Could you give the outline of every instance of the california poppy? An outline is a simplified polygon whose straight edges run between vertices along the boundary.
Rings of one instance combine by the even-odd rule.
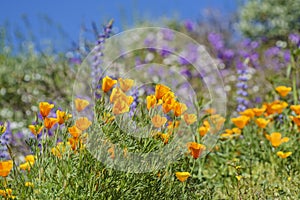
[[[77,119],[75,123],[76,127],[81,130],[83,131],[87,129],[92,123],[87,117],[82,117],[78,119]]]
[[[287,137],[283,137],[282,139],[281,133],[277,132],[274,132],[270,135],[266,134],[266,138],[271,142],[272,146],[277,147],[281,145],[282,143],[290,141],[289,140],[289,138]]]
[[[117,82],[117,80],[114,80],[108,76],[107,76],[103,78],[102,83],[102,89],[105,93],[109,91]]]
[[[180,182],[184,182],[192,175],[188,172],[176,172],[175,174],[177,178]]]
[[[127,92],[134,84],[134,80],[130,79],[125,79],[119,78],[118,80],[120,85],[120,89],[121,88],[123,92]]]
[[[8,160],[6,161],[0,161],[0,176],[5,177],[7,177],[11,170],[13,166],[13,162],[12,160]]]
[[[62,124],[70,118],[73,116],[70,114],[68,114],[64,111],[57,110],[56,113],[57,120],[60,125]]]
[[[79,129],[79,127],[78,129],[76,125],[73,126],[68,128],[69,133],[75,138],[77,138],[82,134],[82,130]]]
[[[40,133],[44,127],[45,126],[39,125],[29,125],[28,128],[30,129],[31,133],[32,133],[35,135],[41,134]]]
[[[57,118],[45,118],[44,122],[44,126],[48,129],[50,129],[58,122]]]
[[[195,159],[199,158],[199,157],[206,148],[205,145],[200,144],[195,142],[190,142],[187,144],[188,148],[188,149],[193,158]]]
[[[285,153],[281,151],[279,151],[275,154],[277,154],[278,157],[279,155],[279,157],[284,159],[285,158],[289,157],[292,153],[293,152],[285,152]]]
[[[155,95],[150,95],[146,97],[147,108],[149,111],[151,107],[152,109],[156,104],[156,99]]]
[[[88,101],[84,99],[76,98],[75,101],[75,107],[78,112],[81,112],[82,111],[90,104],[89,101]]]
[[[183,117],[185,121],[187,124],[188,125],[190,125],[197,121],[197,116],[194,114],[184,114]]]
[[[54,106],[54,104],[50,104],[47,102],[40,102],[39,105],[40,113],[42,116],[44,118],[48,116],[51,110]]]
[[[271,120],[267,120],[263,118],[257,118],[255,121],[257,125],[261,128],[265,128],[270,121]]]
[[[127,101],[122,100],[118,100],[114,103],[113,107],[112,112],[116,115],[125,113],[129,111],[130,109]]]
[[[274,89],[279,93],[281,97],[283,97],[287,96],[287,94],[291,91],[291,87],[281,86],[279,86]]]
[[[153,120],[151,120],[154,127],[159,128],[164,125],[167,121],[167,118],[166,117],[162,117],[158,115],[156,115],[151,119]]]
[[[155,95],[156,99],[160,99],[167,93],[171,90],[170,88],[162,84],[157,84],[155,88]]]
[[[242,129],[246,126],[249,121],[249,117],[245,116],[240,116],[236,118],[232,118],[231,120],[238,128]]]

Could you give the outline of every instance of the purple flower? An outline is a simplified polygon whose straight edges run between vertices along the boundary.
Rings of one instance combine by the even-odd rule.
[[[220,50],[224,48],[224,43],[221,35],[217,33],[209,33],[208,38],[209,41],[216,51]]]
[[[161,31],[163,35],[163,39],[167,41],[172,41],[174,39],[174,35],[173,31],[172,31],[168,29],[164,29]]]
[[[185,27],[187,31],[191,32],[195,30],[195,23],[194,23],[190,20],[186,20],[184,23],[184,27]]]
[[[300,41],[300,35],[298,34],[293,33],[289,35],[289,40],[290,40],[292,44],[297,45],[299,45]]]

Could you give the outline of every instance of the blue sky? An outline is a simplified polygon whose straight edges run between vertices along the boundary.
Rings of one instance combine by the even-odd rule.
[[[26,15],[30,25],[31,32],[38,40],[42,40],[46,38],[54,41],[59,38],[58,34],[52,33],[52,29],[60,26],[65,34],[66,41],[60,41],[59,45],[64,46],[69,42],[78,40],[81,24],[85,23],[89,28],[91,20],[99,24],[103,24],[111,18],[115,18],[115,30],[120,31],[132,26],[136,20],[145,19],[150,19],[154,21],[158,20],[164,17],[169,18],[173,18],[181,20],[189,19],[194,20],[201,18],[202,14],[205,9],[213,9],[218,10],[223,14],[229,14],[236,10],[237,6],[237,0],[110,0],[106,1],[96,0],[88,0],[84,1],[80,0],[22,0],[0,0],[1,5],[0,10],[0,25],[8,24],[10,36],[18,30],[24,34],[31,34],[24,29],[24,24],[22,21],[22,16]],[[49,18],[53,22],[53,26],[50,26],[45,23],[45,18]]]

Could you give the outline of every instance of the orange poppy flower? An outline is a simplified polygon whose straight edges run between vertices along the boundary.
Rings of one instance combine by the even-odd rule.
[[[184,182],[191,176],[189,172],[176,172],[175,174],[177,178],[180,182]]]
[[[296,116],[290,116],[290,117],[294,123],[298,126],[300,126],[300,115]]]
[[[293,111],[297,114],[295,115],[300,115],[300,105],[291,105],[290,107],[292,111]]]
[[[204,126],[200,126],[202,127],[199,127],[198,131],[199,131],[200,136],[202,136],[202,137],[206,135],[206,134],[209,130],[210,129]]]
[[[292,88],[290,87],[283,86],[279,86],[274,89],[279,93],[279,94],[282,98],[283,97],[287,96],[289,92],[290,92]]]
[[[289,157],[292,153],[293,152],[285,152],[285,153],[281,151],[279,151],[275,154],[277,154],[278,157],[279,155],[279,157],[284,159],[285,158]]]
[[[202,153],[206,148],[205,145],[199,144],[195,142],[190,142],[187,144],[188,148],[188,149],[193,158],[195,159],[199,158]]]
[[[82,130],[79,129],[79,127],[78,129],[76,125],[73,126],[68,128],[69,133],[75,138],[77,138],[82,134]]]
[[[57,118],[45,118],[44,122],[44,126],[48,129],[50,129],[58,122]]]
[[[13,166],[13,162],[12,160],[8,160],[6,161],[0,161],[0,176],[3,177],[7,177],[9,174]]]
[[[78,119],[77,119],[75,123],[76,127],[82,131],[83,131],[89,128],[89,126],[93,123],[86,117],[82,117]]]
[[[255,121],[258,127],[259,126],[261,128],[265,128],[270,121],[271,120],[267,120],[263,118],[257,118]]]
[[[203,111],[207,114],[208,114],[212,115],[216,113],[216,110],[213,108],[209,108]]]
[[[120,87],[123,92],[127,92],[134,84],[134,80],[130,79],[124,79],[120,78],[118,79],[120,86]]]
[[[215,115],[211,115],[209,118],[211,124],[209,124],[210,128],[210,132],[214,134],[215,133],[216,133],[223,127],[225,120],[225,118],[218,114],[213,114]]]
[[[58,122],[60,125],[62,124],[70,118],[73,116],[70,114],[68,114],[64,111],[57,110],[56,113],[57,118]]]
[[[173,109],[176,102],[173,98],[170,98],[166,100],[162,105],[162,109],[165,114],[166,114],[172,110]]]
[[[54,106],[54,104],[50,104],[47,102],[40,102],[39,105],[40,113],[42,116],[44,118],[48,116],[51,110]]]
[[[26,162],[22,164],[19,165],[21,166],[19,166],[21,170],[25,170],[30,171],[31,168],[34,164],[35,160],[33,155],[27,155],[25,158],[25,160]]]
[[[155,126],[153,127],[159,128],[164,125],[167,121],[167,118],[166,117],[162,117],[158,115],[155,115],[152,119],[152,121],[151,119],[153,125]]]
[[[175,98],[175,94],[172,92],[171,91],[167,92],[162,98],[162,101],[165,102],[169,100],[170,99],[174,99]]]
[[[17,196],[13,196],[12,193],[12,189],[8,189],[10,188],[4,190],[0,190],[0,196],[5,197],[5,199],[15,199],[16,197]]]
[[[175,116],[177,117],[181,115],[187,110],[187,106],[183,103],[175,102],[174,105],[173,109],[174,111]]]
[[[255,116],[260,116],[266,111],[267,107],[266,105],[263,105],[262,108],[253,108],[252,110],[255,114]]]
[[[109,91],[117,82],[117,80],[113,80],[113,79],[107,76],[104,78],[103,77],[102,84],[102,89],[105,93]]]
[[[45,126],[37,125],[29,125],[28,127],[33,134],[36,135],[40,134],[40,133],[44,127]]]
[[[161,84],[157,84],[155,88],[155,95],[156,99],[160,99],[167,93],[171,90],[170,88],[166,86]]]
[[[244,110],[245,111],[238,113],[241,115],[249,117],[250,119],[254,117],[255,115],[254,111],[251,109],[248,109]]]
[[[272,146],[277,147],[281,145],[282,143],[290,141],[289,140],[289,138],[287,137],[282,138],[281,135],[282,134],[278,132],[274,132],[270,135],[266,134],[266,138],[271,142]]]
[[[119,100],[115,101],[115,102],[113,106],[112,112],[116,115],[125,113],[129,111],[130,109],[127,101],[122,100]]]
[[[197,116],[194,114],[184,114],[183,117],[185,121],[187,124],[188,125],[190,125],[197,121]]]
[[[170,136],[169,134],[162,133],[161,135],[160,133],[160,138],[163,140],[164,144],[167,144],[169,140]]]
[[[156,99],[155,95],[150,95],[146,97],[147,109],[150,110],[150,108],[154,108],[154,107],[156,104]]]
[[[90,104],[89,101],[88,101],[84,99],[76,98],[75,101],[75,107],[78,112],[81,112],[82,111]]]
[[[236,118],[232,118],[231,120],[238,128],[242,129],[246,126],[249,121],[249,117],[245,116],[240,116]]]

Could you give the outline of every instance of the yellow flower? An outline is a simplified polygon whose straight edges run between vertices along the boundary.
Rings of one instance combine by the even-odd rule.
[[[284,159],[285,158],[289,157],[292,153],[293,152],[287,152],[285,153],[281,151],[279,151],[277,152],[277,156],[279,156],[279,157]]]
[[[154,108],[154,107],[156,104],[156,99],[155,95],[150,95],[146,97],[147,107],[148,110],[150,110],[150,108]]]
[[[0,125],[0,135],[6,131],[6,127],[5,124],[1,124],[3,125]]]
[[[297,114],[295,115],[300,115],[300,105],[292,105],[290,106],[291,110],[292,110]]]
[[[70,142],[65,142],[67,143],[62,142],[58,142],[60,143],[57,143],[57,145],[51,149],[51,153],[55,156],[61,159],[63,154],[69,149],[71,148],[71,146]]]
[[[162,84],[157,84],[155,88],[155,95],[156,99],[160,99],[167,93],[171,90],[170,88]]]
[[[28,127],[33,134],[36,135],[40,134],[40,133],[44,127],[45,126],[37,125],[29,125]]]
[[[125,113],[129,111],[130,109],[127,101],[122,100],[118,100],[114,103],[113,107],[112,112],[116,115]]]
[[[48,116],[51,110],[54,106],[54,104],[50,104],[47,102],[40,102],[39,105],[40,113],[42,116],[44,118]]]
[[[25,182],[25,186],[28,187],[34,187],[34,184],[31,182]]]
[[[267,103],[263,104],[267,107],[266,111],[268,116],[269,115],[277,113],[279,114],[282,113],[283,109],[287,107],[288,105],[287,103],[283,101],[275,100],[275,101],[271,103]]]
[[[196,159],[200,157],[200,156],[206,148],[205,145],[199,144],[195,142],[189,142],[188,144],[187,142],[188,149],[193,158]]]
[[[174,111],[175,116],[177,117],[181,115],[187,110],[187,106],[183,103],[175,102],[174,105],[173,109]]]
[[[45,118],[44,122],[44,126],[48,129],[50,129],[58,122],[57,118]]]
[[[164,144],[167,144],[169,140],[170,136],[169,134],[162,133],[161,135],[160,133],[160,138],[163,140]]]
[[[282,134],[278,132],[274,132],[270,135],[266,134],[266,138],[271,142],[272,146],[277,147],[281,145],[282,143],[290,141],[289,140],[289,138],[287,137],[282,138],[281,135]]]
[[[267,107],[266,105],[263,105],[262,108],[253,108],[252,110],[255,114],[255,116],[258,116],[256,117],[260,116],[266,111]]]
[[[281,86],[279,86],[274,89],[279,93],[281,97],[283,97],[287,96],[287,94],[291,91],[291,87]]]
[[[175,174],[177,178],[180,182],[184,182],[191,176],[189,172],[176,172]]]
[[[121,88],[123,92],[127,92],[134,84],[134,80],[130,79],[125,79],[119,78],[118,80]]]
[[[167,121],[167,118],[166,117],[162,117],[158,115],[156,115],[151,119],[153,120],[151,120],[154,127],[159,128],[164,125]]]
[[[270,121],[271,120],[267,120],[263,118],[257,118],[255,121],[258,127],[259,126],[261,128],[265,128]]]
[[[183,117],[185,121],[187,124],[188,125],[190,125],[197,121],[197,116],[194,114],[184,114]]]
[[[63,111],[57,110],[56,113],[57,118],[58,122],[60,125],[62,124],[70,118],[73,116],[71,114],[67,114],[67,113]]]
[[[200,135],[201,137],[202,135],[202,137],[206,135],[206,134],[209,130],[210,129],[204,126],[200,126],[202,127],[199,127],[198,131]]]
[[[232,118],[231,120],[238,128],[243,129],[247,124],[249,120],[249,117],[245,116],[240,116],[236,118]]]
[[[89,104],[89,101],[88,101],[84,99],[76,98],[75,101],[75,107],[78,112],[80,112],[84,110]]]
[[[89,128],[89,126],[93,123],[86,117],[82,117],[78,119],[77,119],[75,123],[76,127],[82,131],[83,131]]]
[[[0,176],[5,177],[7,177],[11,170],[13,166],[13,164],[12,160],[8,160],[6,161],[0,161]]]
[[[240,175],[236,175],[238,176],[235,176],[238,181],[240,181],[243,177]]]
[[[254,111],[251,109],[248,109],[244,110],[245,111],[238,113],[241,115],[249,117],[250,119],[254,117],[255,115]]]
[[[25,161],[27,161],[19,166],[21,168],[19,169],[26,170],[30,171],[30,170],[33,165],[34,165],[35,159],[33,155],[28,155],[25,157]]]
[[[102,89],[105,93],[109,91],[117,82],[117,80],[113,80],[113,79],[107,76],[104,78],[103,77],[102,84]]]
[[[68,128],[69,133],[75,138],[77,138],[82,134],[82,130],[79,129],[79,127],[78,129],[76,125],[73,126]]]
[[[4,197],[8,197],[10,199],[15,199],[16,197],[17,196],[13,196],[12,193],[12,189],[7,189],[3,190],[0,190],[0,196]]]

